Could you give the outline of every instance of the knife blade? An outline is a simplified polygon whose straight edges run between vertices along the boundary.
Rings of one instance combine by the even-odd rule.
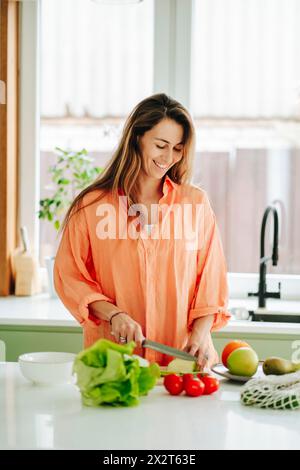
[[[172,347],[159,343],[146,339],[142,342],[142,347],[151,349],[162,353],[168,355],[176,357],[184,360],[195,361],[196,361],[196,357],[188,353]]]

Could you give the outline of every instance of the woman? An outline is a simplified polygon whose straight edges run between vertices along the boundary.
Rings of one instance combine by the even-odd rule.
[[[219,361],[212,342],[211,332],[221,328],[228,322],[230,315],[227,310],[228,294],[226,276],[226,265],[215,217],[205,191],[189,184],[195,145],[195,132],[192,120],[188,112],[180,103],[161,93],[149,97],[140,102],[130,114],[125,124],[120,142],[110,162],[98,179],[76,197],[67,214],[63,225],[64,231],[56,257],[54,271],[54,279],[56,290],[65,306],[84,328],[84,346],[88,347],[101,337],[120,342],[136,341],[137,347],[135,352],[164,366],[170,361],[170,357],[141,347],[141,343],[145,337],[152,340],[185,350],[196,356],[199,365],[202,369]],[[188,236],[173,232],[179,229],[189,232]],[[191,243],[191,233],[195,236]]]

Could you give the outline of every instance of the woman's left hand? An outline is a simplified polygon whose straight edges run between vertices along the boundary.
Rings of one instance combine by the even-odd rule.
[[[200,333],[196,331],[193,331],[190,336],[188,341],[184,349],[188,353],[195,356],[200,370],[202,370],[210,363],[210,359],[209,336],[210,333],[206,334],[205,336]]]
[[[195,319],[193,323],[192,330],[184,350],[195,356],[200,369],[204,369],[207,365],[209,367],[215,362],[214,352],[211,347],[212,343],[211,338],[211,329],[213,324],[214,318],[214,314],[209,315]]]

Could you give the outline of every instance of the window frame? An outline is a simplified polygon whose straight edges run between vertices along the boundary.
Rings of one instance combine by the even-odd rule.
[[[38,63],[39,43],[39,34],[40,0],[36,0],[28,2],[21,2],[20,7],[20,69],[22,72],[20,75],[20,130],[19,139],[20,143],[19,150],[20,157],[19,174],[20,187],[19,188],[19,226],[27,226],[29,241],[32,249],[37,255],[39,252],[39,220],[37,216],[39,205],[40,193],[39,189],[40,167],[39,135],[40,131],[39,88],[39,67]],[[34,184],[27,184],[31,182]]]
[[[18,199],[18,157],[19,107],[19,71],[18,67],[19,51],[19,29],[18,25],[19,15],[19,6],[15,1],[5,0],[0,3],[0,90],[1,94],[0,101],[0,203],[0,218],[2,225],[0,235],[0,296],[7,296],[13,291],[14,287],[12,256],[16,247],[17,241]]]
[[[39,254],[39,220],[37,216],[39,201],[39,128],[40,124],[39,105],[39,66],[38,62],[39,34],[40,0],[21,3],[20,27],[21,31],[21,42],[20,61],[22,72],[20,79],[20,170],[19,211],[19,223],[28,227],[29,239],[34,250]],[[183,103],[193,114],[191,96],[192,92],[192,83],[193,19],[193,13],[195,6],[195,0],[154,0],[154,92],[165,91]],[[231,298],[246,298],[248,291],[257,290],[258,280],[258,274],[248,273],[229,273],[228,276]],[[267,276],[269,290],[277,290],[278,281],[282,283],[282,299],[300,300],[300,275],[287,275],[273,274]],[[34,185],[28,185],[28,181],[33,181]],[[31,108],[30,114],[26,111]]]

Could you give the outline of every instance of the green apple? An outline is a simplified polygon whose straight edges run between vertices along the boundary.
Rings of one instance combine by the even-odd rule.
[[[252,348],[246,347],[242,347],[235,350],[228,356],[227,361],[227,366],[230,373],[234,375],[251,377],[256,373],[259,363],[259,359],[256,353]]]

